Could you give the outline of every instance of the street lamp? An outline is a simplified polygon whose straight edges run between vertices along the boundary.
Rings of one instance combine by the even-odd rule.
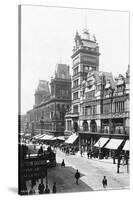
[[[49,160],[46,160],[46,185],[48,185],[48,166]]]
[[[118,155],[118,159],[117,166],[117,173],[119,173],[120,163],[120,155]]]
[[[99,149],[99,159],[101,159],[101,144],[100,139],[98,143]]]

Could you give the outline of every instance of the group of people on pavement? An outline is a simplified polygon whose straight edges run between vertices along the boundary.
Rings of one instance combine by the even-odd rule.
[[[78,150],[78,148],[77,147],[67,146],[63,146],[60,148],[62,151],[63,152],[67,155],[71,154],[74,155],[75,155],[75,154]]]
[[[47,194],[51,193],[50,189],[49,188],[48,184],[46,184],[46,188],[43,182],[43,179],[41,179],[41,181],[39,185],[38,186],[38,193],[41,194]],[[32,181],[31,186],[29,193],[31,195],[36,193],[35,189],[35,185],[37,185],[33,182],[35,181]],[[56,191],[56,182],[53,183],[52,192],[52,193],[56,193],[57,189]]]

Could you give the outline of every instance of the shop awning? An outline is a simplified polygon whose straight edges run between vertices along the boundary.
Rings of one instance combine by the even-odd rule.
[[[121,139],[112,139],[108,142],[110,143],[106,143],[108,144],[104,147],[110,149],[114,149],[114,150],[118,149],[118,148],[121,144],[123,140]]]
[[[102,148],[106,143],[109,139],[110,138],[104,138],[102,137],[96,142],[97,143],[93,146]]]
[[[51,135],[45,135],[42,137],[38,139],[42,140],[52,140],[53,136]]]
[[[42,134],[38,134],[32,137],[35,139],[36,139],[40,137],[41,135]]]
[[[65,137],[63,136],[58,136],[57,139],[60,140],[65,141]]]
[[[28,133],[23,136],[27,137],[30,137],[31,135],[31,133]]]
[[[58,137],[53,137],[52,140],[58,140],[65,141],[65,140],[64,136],[56,136]]]
[[[47,134],[41,134],[37,136],[36,139],[40,139],[46,135]]]
[[[53,137],[51,140],[55,141],[56,139],[57,141],[57,137]]]
[[[76,134],[73,134],[70,136],[69,137],[65,142],[67,144],[73,144],[76,140],[78,137]]]
[[[123,150],[128,151],[129,151],[129,141],[128,139],[125,143],[124,148],[123,146]]]

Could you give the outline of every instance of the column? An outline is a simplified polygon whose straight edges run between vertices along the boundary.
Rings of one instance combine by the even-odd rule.
[[[65,128],[67,132],[68,129],[68,120],[66,118],[66,125]]]
[[[81,137],[79,133],[79,152],[81,149]]]
[[[109,119],[109,132],[112,133],[112,121],[113,120]]]

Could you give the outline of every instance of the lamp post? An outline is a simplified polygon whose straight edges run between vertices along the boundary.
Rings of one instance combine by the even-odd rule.
[[[48,165],[49,161],[47,159],[46,161],[46,185],[48,185]]]
[[[117,167],[117,173],[119,173],[120,163],[120,156],[118,154],[118,158]]]
[[[99,149],[99,159],[101,159],[101,144],[100,139],[98,143]]]

